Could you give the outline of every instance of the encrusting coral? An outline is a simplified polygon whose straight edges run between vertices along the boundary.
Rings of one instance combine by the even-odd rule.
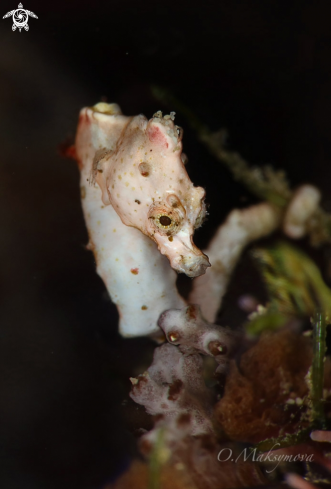
[[[213,357],[219,365],[216,372],[221,372],[225,369],[229,356],[233,351],[238,341],[238,334],[227,328],[208,323],[203,317],[198,305],[192,304],[186,308],[178,310],[169,310],[164,312],[160,317],[158,324],[164,332],[169,343],[179,346],[180,351],[188,354],[199,353]]]
[[[208,433],[213,431],[211,422],[212,410],[212,392],[206,387],[202,375],[202,359],[200,355],[196,354],[184,355],[176,346],[165,344],[155,349],[153,362],[146,372],[136,378],[131,378],[132,388],[130,395],[134,401],[145,406],[147,413],[154,415],[161,415],[172,420],[182,414],[189,414],[191,418],[190,426],[192,434]]]
[[[321,197],[319,190],[315,187],[311,185],[302,185],[295,193],[291,201],[286,210],[283,223],[283,227],[284,233],[293,239],[298,239],[304,237],[308,230],[307,225],[318,208]]]
[[[215,405],[215,418],[230,439],[255,443],[266,439],[294,432],[305,427],[310,422],[306,411],[309,409],[308,388],[305,378],[312,363],[312,352],[311,339],[300,334],[284,329],[279,332],[273,333],[263,333],[255,345],[242,354],[238,366],[235,361],[231,361],[228,371],[223,398]]]
[[[208,247],[208,255],[213,266],[209,269],[205,275],[194,280],[192,291],[189,298],[190,302],[199,304],[206,319],[212,322],[215,320],[232,273],[239,259],[244,248],[253,241],[259,239],[268,235],[277,229],[281,222],[281,212],[277,207],[267,203],[262,203],[246,209],[240,210],[235,209],[230,213],[225,222],[220,226]]]

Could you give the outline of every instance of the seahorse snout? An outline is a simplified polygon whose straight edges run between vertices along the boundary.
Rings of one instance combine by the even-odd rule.
[[[179,245],[176,250],[176,253],[172,253],[168,251],[167,255],[170,261],[171,267],[179,273],[185,273],[189,277],[193,278],[204,274],[207,268],[211,266],[208,257],[200,250],[194,245],[190,248],[182,244],[181,250]]]
[[[183,256],[179,263],[179,271],[184,273],[188,276],[192,278],[205,274],[207,268],[211,266],[208,257],[201,252],[201,255],[194,255],[190,254],[189,256]]]
[[[183,273],[192,278],[205,274],[207,268],[211,266],[207,256],[193,243],[192,235],[191,234],[181,231],[173,236],[171,240],[169,241],[167,236],[156,234],[153,236],[158,246],[159,251],[169,259],[171,267],[179,273]]]

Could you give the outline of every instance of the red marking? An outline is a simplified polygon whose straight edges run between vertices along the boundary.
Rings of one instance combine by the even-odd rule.
[[[75,146],[72,142],[72,138],[68,137],[68,138],[58,145],[58,150],[61,156],[77,160],[77,158]]]
[[[148,136],[150,141],[154,143],[158,144],[167,148],[169,146],[164,135],[160,129],[156,126],[151,125],[153,126],[149,126],[148,131]]]
[[[58,146],[58,149],[59,153],[62,157],[69,158],[75,160],[76,160],[79,170],[81,170],[83,166],[81,161],[78,157],[76,152],[76,148],[74,144],[71,144],[71,141],[67,140],[66,140]]]
[[[72,145],[68,147],[64,154],[65,154],[66,157],[71,158],[77,160],[76,148],[75,145]]]
[[[198,309],[195,305],[191,305],[187,307],[186,313],[189,319],[197,319],[198,313]]]
[[[88,124],[92,123],[91,122],[91,121],[87,113],[87,111],[84,111],[84,113],[81,113],[79,116],[79,124],[83,123]]]
[[[139,268],[132,268],[131,271],[132,274],[137,275],[138,275],[139,271]]]
[[[62,157],[69,158],[75,160],[76,160],[79,169],[80,171],[83,167],[81,160],[78,158],[75,145],[71,143],[71,138],[67,138],[64,142],[59,145],[58,148],[59,153]]]

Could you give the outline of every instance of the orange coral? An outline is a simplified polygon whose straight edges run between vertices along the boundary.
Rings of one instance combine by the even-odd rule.
[[[302,335],[284,330],[276,333],[269,333],[262,335],[257,343],[242,355],[238,366],[235,361],[231,362],[225,388],[224,396],[217,404],[215,408],[215,418],[229,438],[236,441],[258,442],[268,438],[294,432],[304,425],[308,405],[304,398],[309,393],[305,378],[312,361],[312,351],[310,339]]]

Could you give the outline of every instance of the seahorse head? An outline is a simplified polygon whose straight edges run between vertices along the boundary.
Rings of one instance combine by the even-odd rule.
[[[168,257],[172,268],[191,277],[200,276],[210,265],[208,259],[193,243],[194,230],[200,226],[206,213],[205,198],[205,190],[201,187],[194,187],[187,173],[182,160],[182,130],[174,124],[174,113],[163,117],[161,112],[156,113],[149,121],[142,115],[129,118],[121,118],[122,127],[120,135],[114,144],[111,132],[114,128],[113,115],[103,113],[99,115],[97,106],[93,109],[85,109],[94,126],[98,124],[98,119],[102,120],[103,142],[95,155],[91,177],[100,187],[104,204],[111,204],[125,225],[136,227],[156,242],[160,252]],[[109,145],[107,141],[107,123],[106,114],[109,119]],[[95,126],[92,131],[98,131]]]

